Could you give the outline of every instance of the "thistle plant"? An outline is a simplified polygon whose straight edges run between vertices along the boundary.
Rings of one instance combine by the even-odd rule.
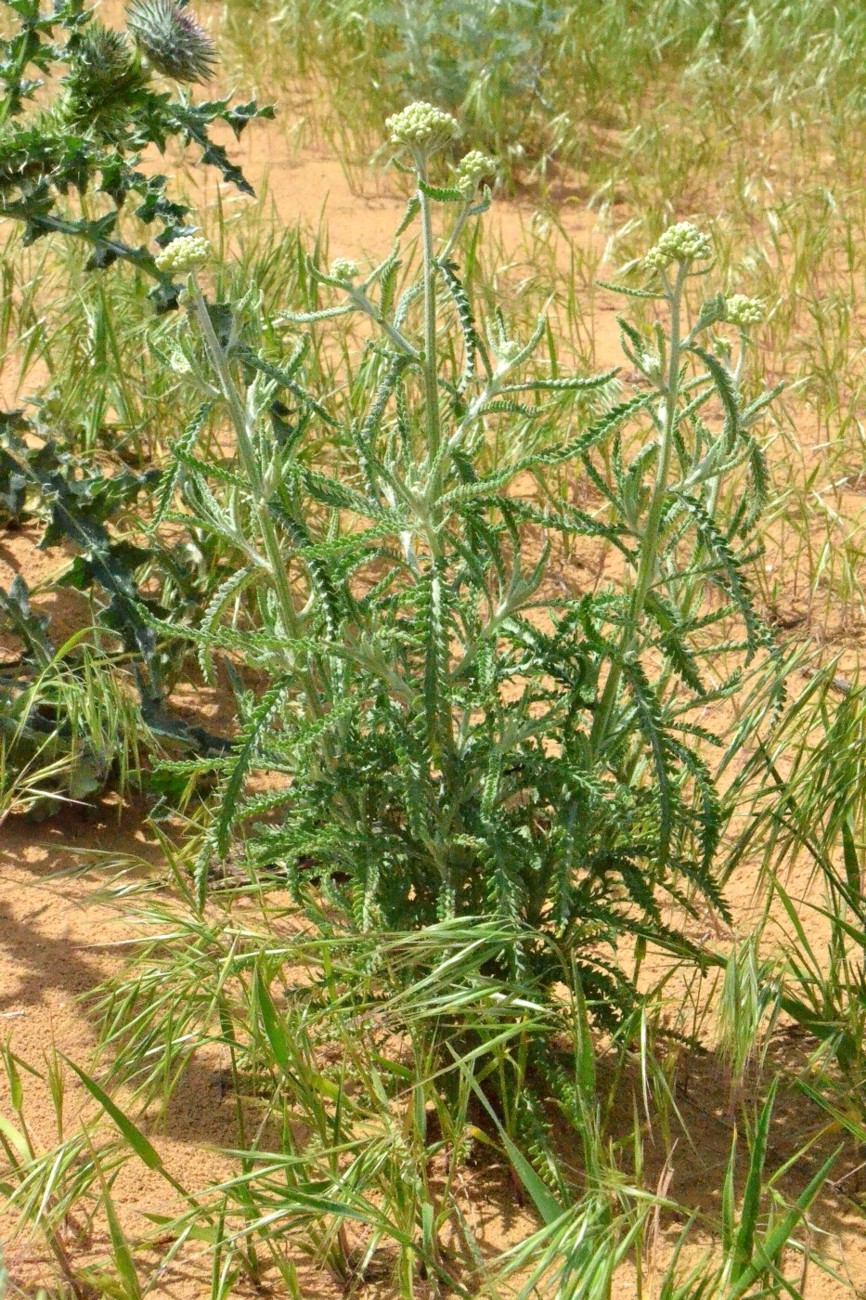
[[[209,79],[213,74],[216,62],[216,54],[212,41],[185,8],[174,0],[136,0],[127,10],[127,28],[136,46],[152,67],[164,75],[183,83],[192,83]]]
[[[411,929],[462,915],[500,917],[524,937],[500,955],[503,968],[551,973],[575,959],[598,1013],[609,1018],[628,1001],[627,981],[603,948],[629,929],[685,953],[690,945],[661,922],[659,890],[685,902],[695,889],[724,911],[712,868],[726,814],[708,759],[715,741],[698,719],[710,700],[736,694],[743,669],[771,643],[750,602],[745,567],[764,488],[763,459],[750,430],[770,395],[744,405],[738,396],[740,359],[729,368],[725,300],[710,296],[687,326],[687,287],[709,258],[709,240],[691,227],[676,227],[646,258],[647,287],[624,290],[659,305],[661,318],[644,334],[622,320],[623,349],[643,381],[632,396],[618,390],[615,373],[552,377],[537,355],[545,321],[527,338],[513,338],[500,312],[480,329],[457,262],[462,232],[488,208],[487,161],[458,165],[454,187],[434,187],[427,174],[432,157],[459,135],[456,120],[424,103],[389,119],[389,136],[416,180],[398,236],[418,222],[419,271],[404,274],[401,247],[366,273],[342,260],[316,276],[333,305],[277,320],[292,331],[351,315],[374,330],[350,419],[304,387],[302,339],[287,362],[258,355],[244,340],[243,310],[227,334],[202,288],[201,245],[179,240],[161,256],[188,275],[178,341],[185,372],[207,402],[226,411],[237,442],[234,467],[210,467],[181,438],[160,497],[171,518],[206,527],[237,555],[237,570],[216,595],[196,639],[207,671],[222,652],[268,676],[265,693],[240,697],[243,717],[234,758],[209,764],[223,773],[213,823],[197,872],[201,899],[212,868],[241,834],[251,869],[288,885],[318,915],[320,901],[361,931]],[[572,535],[619,550],[626,578],[600,591],[560,593],[548,580],[548,559]],[[305,431],[329,421],[344,464],[338,474],[306,455]],[[567,467],[585,483],[583,506],[556,492],[555,472]],[[256,767],[282,774],[282,785],[259,797],[244,792]],[[485,466],[485,449],[494,431],[503,450],[495,468]],[[527,434],[542,419],[553,434],[527,450]],[[738,504],[726,513],[720,486],[736,480]],[[722,421],[701,413],[715,400]]]
[[[185,85],[210,78],[217,62],[213,42],[177,0],[138,0],[128,9],[126,31],[109,30],[78,0],[65,0],[47,14],[40,11],[39,0],[7,1],[16,27],[0,45],[0,75],[5,91],[0,100],[0,217],[22,223],[25,243],[52,232],[85,240],[92,249],[91,266],[104,267],[120,258],[130,261],[157,280],[154,295],[160,306],[172,306],[176,291],[146,246],[125,241],[121,224],[133,199],[135,218],[158,228],[158,241],[165,242],[186,233],[187,207],[166,195],[166,177],[149,174],[140,168],[140,152],[150,144],[163,151],[169,139],[198,148],[202,160],[243,191],[252,192],[242,173],[208,132],[213,123],[223,121],[238,135],[252,118],[274,114],[252,101],[232,106],[227,98],[196,105],[185,92],[177,93],[160,85],[160,77]],[[89,195],[87,211],[78,200]]]
[[[131,104],[146,85],[147,78],[124,33],[109,29],[94,21],[73,38],[69,69],[65,82],[66,92],[61,113],[72,124],[86,128],[93,127],[109,139],[116,130],[122,132],[124,118]]]
[[[187,234],[187,207],[167,197],[166,178],[141,169],[140,154],[150,144],[163,151],[169,138],[200,148],[202,160],[247,192],[251,187],[208,132],[215,121],[226,121],[238,135],[252,117],[272,114],[252,102],[232,107],[228,99],[195,105],[186,91],[167,90],[157,77],[187,83],[208,77],[214,65],[214,46],[185,9],[169,0],[141,0],[129,9],[127,31],[108,29],[78,0],[67,0],[45,13],[37,0],[9,3],[11,32],[0,44],[0,216],[21,224],[25,244],[51,232],[84,241],[91,248],[90,268],[126,259],[155,280],[152,296],[160,309],[174,306],[178,292],[171,259],[159,266],[147,245],[127,242],[124,234],[127,216],[156,228],[158,244]],[[138,602],[153,604],[138,587],[157,579],[180,609],[192,567],[182,555],[154,547],[148,553],[108,527],[145,485],[147,476],[130,475],[122,465],[109,484],[101,467],[87,466],[65,452],[66,432],[10,411],[0,421],[0,513],[11,523],[32,508],[48,520],[42,545],[71,541],[78,554],[62,581],[97,593],[96,628],[56,647],[42,620],[30,610],[26,585],[17,582],[0,595],[0,621],[20,642],[22,654],[0,682],[0,812],[49,808],[91,795],[115,774],[122,788],[149,740],[148,732],[165,730],[184,746],[221,743],[164,711],[174,669],[137,613]],[[139,692],[137,705],[122,678],[130,667]]]

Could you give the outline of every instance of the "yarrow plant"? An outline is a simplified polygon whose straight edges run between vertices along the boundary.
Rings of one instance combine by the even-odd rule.
[[[416,160],[422,162],[460,134],[459,124],[452,115],[428,103],[419,101],[411,104],[400,112],[389,117],[386,123],[392,144],[408,148]]]
[[[686,265],[695,261],[709,259],[712,254],[712,245],[709,237],[689,222],[682,222],[669,227],[653,247],[649,250],[644,259],[646,266],[657,271],[664,271],[673,264]]]
[[[708,760],[714,741],[698,721],[709,699],[736,695],[744,667],[770,652],[771,642],[750,600],[744,561],[764,491],[763,460],[750,430],[770,395],[742,404],[737,375],[713,349],[710,327],[723,316],[718,294],[684,324],[692,263],[712,256],[709,238],[689,225],[672,228],[646,259],[651,279],[638,296],[657,300],[668,316],[644,336],[623,320],[622,348],[644,379],[638,392],[623,396],[611,371],[589,377],[550,375],[537,355],[545,322],[526,338],[512,338],[500,313],[480,328],[456,262],[461,233],[490,203],[476,188],[488,168],[471,155],[460,186],[436,191],[425,180],[430,158],[458,135],[454,118],[422,103],[389,121],[391,139],[409,151],[417,183],[401,227],[420,221],[421,270],[401,286],[400,248],[365,275],[339,260],[327,275],[311,270],[335,301],[318,312],[281,317],[291,332],[350,314],[367,320],[376,334],[364,370],[371,388],[348,425],[302,383],[303,341],[287,362],[252,362],[241,325],[226,339],[193,274],[180,346],[205,400],[222,404],[236,436],[237,468],[216,482],[188,446],[166,473],[163,501],[178,491],[191,523],[216,533],[237,553],[238,572],[215,597],[197,639],[206,669],[222,650],[267,673],[269,689],[246,701],[235,759],[210,763],[222,775],[213,828],[198,864],[199,898],[242,827],[250,869],[288,884],[321,921],[320,902],[361,932],[406,930],[462,916],[497,918],[512,929],[498,967],[553,980],[564,959],[576,962],[597,1014],[614,1020],[628,1002],[627,983],[613,952],[628,929],[684,952],[690,945],[661,921],[660,890],[684,902],[694,888],[724,912],[712,869],[726,814]],[[627,578],[596,593],[562,593],[547,582],[548,558],[572,534],[618,549]],[[309,456],[304,431],[330,422],[351,463],[339,477]],[[282,774],[286,786],[263,796],[243,795],[249,772],[261,766]],[[565,467],[585,484],[586,508],[556,491],[553,474]],[[737,504],[724,513],[720,483],[738,478]],[[502,451],[493,469],[484,461],[494,431]],[[720,425],[702,413],[715,398],[725,415]]]
[[[766,309],[764,304],[761,300],[740,294],[735,294],[725,299],[724,314],[724,320],[745,330],[752,326],[762,323],[766,315]]]
[[[338,257],[333,260],[330,267],[330,276],[334,279],[340,282],[350,282],[359,276],[359,268],[356,262],[350,259],[343,257]]]
[[[135,592],[121,568],[107,575],[124,618],[134,604],[152,647],[193,643],[210,680],[221,663],[237,690],[241,724],[233,745],[162,769],[162,778],[208,776],[216,790],[189,891],[177,855],[174,878],[189,908],[182,920],[149,910],[159,932],[128,979],[104,995],[105,1038],[121,1048],[115,1066],[170,1089],[181,1057],[214,1039],[229,1052],[233,1084],[272,1088],[268,1112],[283,1118],[283,1149],[243,1151],[241,1176],[185,1200],[180,1218],[157,1227],[172,1256],[192,1234],[213,1243],[215,1287],[234,1284],[233,1245],[244,1239],[244,1269],[258,1281],[255,1240],[306,1227],[315,1253],[352,1287],[383,1242],[398,1244],[400,1294],[412,1295],[418,1267],[452,1290],[452,1258],[441,1243],[457,1202],[440,1188],[443,1152],[452,1184],[478,1127],[468,1113],[479,1102],[566,1257],[564,1286],[577,1274],[570,1243],[584,1221],[566,1212],[570,1178],[550,1154],[541,1088],[584,1141],[584,1172],[598,1237],[613,1240],[610,1186],[596,1114],[588,1015],[630,1042],[645,1025],[632,971],[622,968],[623,936],[632,935],[638,960],[649,940],[680,956],[709,961],[661,911],[666,900],[723,911],[715,857],[728,810],[718,785],[706,705],[737,696],[745,673],[773,651],[748,594],[748,567],[765,474],[753,427],[770,395],[743,402],[739,374],[757,304],[740,295],[692,300],[713,249],[694,227],[659,242],[634,293],[656,317],[645,330],[621,320],[623,352],[640,378],[626,393],[615,371],[573,376],[554,365],[543,319],[525,333],[494,307],[482,321],[460,269],[462,237],[489,207],[492,160],[471,153],[454,167],[452,187],[431,186],[427,171],[456,139],[456,122],[423,105],[392,129],[415,182],[397,238],[415,225],[420,235],[413,261],[398,245],[372,270],[345,258],[306,268],[325,305],[265,320],[256,289],[227,304],[207,300],[217,258],[208,240],[184,227],[151,251],[155,274],[178,287],[181,311],[159,330],[158,349],[199,405],[160,473],[151,525],[214,542],[223,560],[198,623],[185,632]],[[215,923],[207,891],[246,888],[245,869],[264,904],[269,883],[307,910],[306,922],[267,934]],[[305,377],[310,334],[346,317],[368,341],[360,367],[323,393]],[[617,550],[616,577],[592,591],[561,576],[559,558],[574,536],[590,551]],[[94,503],[87,562],[117,561]],[[232,455],[220,460],[202,432],[216,418],[233,439]],[[303,965],[298,998],[277,999],[270,991]],[[325,1037],[345,1054],[335,1073],[318,1048]],[[118,1108],[79,1071],[79,1078],[117,1123]],[[19,1197],[37,1195],[27,1163],[16,1175]],[[739,352],[716,335],[714,325],[739,325]],[[122,1130],[140,1155],[146,1139],[127,1121]],[[394,1061],[387,1040],[410,1044]],[[286,1191],[302,1209],[286,1214]]]
[[[154,257],[157,269],[173,278],[183,277],[207,263],[212,258],[212,247],[209,240],[200,236],[191,235],[179,237],[171,242]]]

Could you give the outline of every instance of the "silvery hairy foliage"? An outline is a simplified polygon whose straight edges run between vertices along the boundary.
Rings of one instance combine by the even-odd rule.
[[[430,184],[430,159],[459,135],[455,119],[423,102],[389,119],[390,141],[415,186],[392,253],[370,270],[342,257],[317,276],[328,305],[269,323],[296,337],[288,359],[253,359],[243,326],[261,309],[254,297],[234,306],[235,328],[227,334],[201,286],[210,254],[206,240],[185,238],[168,246],[162,262],[185,283],[186,322],[178,322],[176,366],[234,432],[235,457],[217,466],[197,454],[194,428],[178,440],[160,494],[168,518],[211,530],[236,555],[236,570],[216,595],[195,637],[207,673],[218,659],[255,674],[256,688],[241,692],[242,723],[233,755],[208,764],[220,777],[213,826],[197,872],[201,899],[218,860],[229,854],[293,891],[318,916],[366,930],[405,930],[455,916],[500,916],[524,936],[499,958],[508,969],[560,970],[563,952],[581,963],[596,1004],[613,1014],[624,988],[613,947],[626,930],[684,952],[690,945],[661,919],[663,898],[725,910],[713,869],[727,813],[715,776],[719,743],[705,721],[713,701],[737,698],[753,667],[772,660],[772,642],[749,597],[748,566],[765,489],[765,468],[753,427],[771,393],[745,403],[740,394],[742,356],[762,305],[743,296],[709,295],[687,321],[687,292],[709,268],[709,238],[685,223],[668,231],[643,261],[643,285],[623,289],[657,314],[648,329],[621,320],[622,346],[638,382],[625,392],[615,370],[590,376],[552,375],[539,355],[544,321],[528,337],[514,338],[501,312],[480,324],[459,270],[460,237],[487,210],[493,162],[474,151],[455,167],[449,186]],[[352,319],[368,323],[371,334],[347,410],[304,386],[304,334]],[[551,566],[568,538],[617,554],[622,576],[588,590],[556,584]],[[399,240],[413,229],[419,260],[409,266]],[[248,784],[262,770],[271,776],[264,793]]]

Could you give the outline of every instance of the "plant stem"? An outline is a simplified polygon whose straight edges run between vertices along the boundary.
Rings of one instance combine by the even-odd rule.
[[[679,372],[681,351],[680,325],[682,292],[687,272],[687,264],[680,263],[673,288],[666,294],[670,309],[670,351],[666,383],[660,388],[665,400],[664,424],[659,449],[653,493],[641,542],[639,563],[618,659],[611,666],[591,732],[591,747],[596,754],[600,753],[608,740],[612,716],[622,676],[624,658],[636,647],[638,624],[657,571],[657,549],[667,490],[674,436],[678,420]]]
[[[248,414],[232,378],[227,357],[217,337],[203,296],[197,286],[192,291],[192,303],[208,354],[217,376],[220,388],[228,406],[235,431],[238,452],[242,467],[251,489],[253,509],[272,577],[285,633],[292,640],[299,637],[299,623],[275,526],[267,506],[265,487],[255,450]],[[308,670],[302,674],[311,711],[317,714],[321,712],[317,691]]]
[[[432,221],[430,205],[428,197],[419,186],[418,196],[420,207],[423,261],[424,320],[424,353],[423,366],[429,463],[432,467],[438,456],[441,438],[438,390],[436,322],[436,268],[434,264]],[[421,180],[425,180],[424,174],[419,174]]]

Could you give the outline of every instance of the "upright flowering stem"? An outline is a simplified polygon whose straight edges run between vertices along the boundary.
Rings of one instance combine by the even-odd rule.
[[[710,239],[686,222],[670,227],[646,257],[646,264],[659,275],[663,297],[669,308],[669,357],[664,377],[653,368],[643,372],[654,380],[663,404],[657,423],[659,443],[654,484],[640,544],[640,554],[617,659],[612,663],[593,722],[591,737],[595,753],[601,755],[609,739],[616,701],[628,657],[638,648],[640,625],[648,597],[659,574],[658,553],[674,448],[682,412],[679,405],[682,394],[680,371],[684,352],[692,348],[696,334],[707,325],[699,319],[690,332],[683,334],[682,311],[685,286],[694,262],[711,256]],[[764,320],[765,307],[760,300],[736,293],[715,307],[712,319],[735,325],[740,331],[741,353],[732,378],[738,384],[748,329]],[[701,583],[687,584],[681,598],[681,609],[688,618],[699,596]],[[716,471],[707,488],[706,506],[711,519],[715,514],[721,477]],[[666,683],[672,674],[671,668],[662,677]],[[676,268],[671,279],[672,265]]]
[[[418,101],[388,119],[391,143],[409,151],[419,183],[417,191],[422,235],[424,320],[423,325],[424,347],[423,367],[429,464],[433,465],[438,457],[441,435],[439,410],[436,335],[436,270],[430,200],[426,191],[429,158],[460,134],[458,123],[451,115],[426,102]]]
[[[188,300],[221,392],[227,405],[234,430],[239,459],[250,490],[252,507],[271,575],[284,632],[293,641],[300,636],[299,622],[276,529],[267,504],[267,489],[256,453],[249,414],[234,382],[226,353],[218,339],[204,298],[195,280],[194,271],[210,257],[210,246],[207,240],[193,236],[172,241],[156,258],[159,269],[174,275],[186,275]],[[310,710],[317,716],[321,711],[318,693],[308,669],[304,669],[301,675]]]
[[[436,314],[437,310],[436,279],[437,272],[430,200],[426,191],[429,158],[460,134],[458,123],[451,115],[426,102],[418,101],[389,118],[387,123],[392,144],[409,151],[418,181],[417,197],[422,231],[423,355],[421,359],[425,404],[425,417],[427,440],[427,465],[430,478],[426,495],[425,528],[434,561],[439,555],[437,505],[441,475],[440,457],[441,439],[438,382]]]
[[[232,378],[227,358],[214,330],[206,304],[199,289],[195,287],[192,293],[192,306],[212,365],[228,407],[234,427],[239,457],[243,470],[251,489],[253,509],[274,581],[275,589],[286,634],[294,639],[299,633],[298,622],[285,565],[273,521],[267,507],[265,486],[256,455],[248,415]]]
[[[207,306],[199,289],[195,287],[192,294],[192,304],[207,351],[229,409],[236,436],[239,459],[251,489],[253,510],[272,577],[279,610],[287,638],[294,640],[301,636],[299,622],[287,573],[286,565],[273,519],[267,505],[267,492],[255,451],[248,414],[232,377],[227,357],[215,333]],[[321,716],[322,708],[318,690],[308,667],[304,667],[299,673],[309,708],[313,716]]]
[[[441,437],[438,389],[436,324],[436,267],[434,261],[432,218],[429,198],[419,186],[418,194],[420,209],[422,240],[424,309],[424,353],[423,366],[429,465],[433,468],[438,457]],[[426,180],[423,171],[419,173],[419,180]]]
[[[682,292],[686,274],[686,264],[680,264],[674,285],[667,297],[670,309],[670,352],[665,394],[665,417],[657,464],[654,488],[643,537],[638,572],[632,595],[627,633],[631,644],[634,640],[637,621],[643,609],[657,570],[657,551],[661,522],[667,490],[671,457],[678,418],[678,394],[681,351],[680,325]]]
[[[591,745],[597,755],[603,750],[608,740],[617,697],[622,680],[624,663],[636,648],[641,617],[658,570],[658,544],[668,487],[671,459],[679,416],[680,367],[682,354],[681,311],[684,287],[693,260],[708,257],[710,250],[709,240],[686,222],[669,229],[646,258],[649,266],[660,273],[670,316],[669,356],[666,377],[659,380],[659,391],[665,402],[653,491],[640,544],[640,557],[619,650],[619,658],[612,663],[591,729]],[[676,272],[672,286],[666,272],[671,262],[676,262]]]

